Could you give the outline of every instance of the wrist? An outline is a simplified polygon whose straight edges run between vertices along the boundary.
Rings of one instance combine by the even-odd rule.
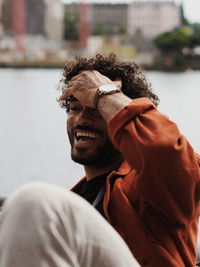
[[[104,119],[105,121],[109,121],[111,118],[113,116],[122,109],[129,104],[132,100],[121,92],[118,93],[110,95],[104,95],[100,97],[98,102],[97,109],[98,111]]]
[[[114,83],[112,84],[105,84],[100,86],[96,91],[96,92],[94,100],[95,106],[97,110],[98,108],[98,103],[101,98],[108,95],[113,95],[121,92],[121,90],[119,88],[118,89]]]

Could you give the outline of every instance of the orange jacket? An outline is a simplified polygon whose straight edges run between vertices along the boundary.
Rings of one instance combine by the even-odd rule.
[[[113,171],[107,178],[106,190],[104,198],[104,211],[107,219],[111,224],[124,239],[135,257],[142,266],[161,267],[195,267],[196,251],[200,193],[200,159],[185,138],[179,131],[176,125],[165,116],[158,112],[156,108],[149,99],[145,98],[135,99],[127,106],[116,114],[109,122],[109,135],[115,147],[123,154],[125,161],[121,166],[117,172]]]

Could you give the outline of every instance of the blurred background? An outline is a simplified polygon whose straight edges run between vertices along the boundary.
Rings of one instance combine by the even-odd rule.
[[[161,0],[109,0],[78,1],[60,0],[0,0],[0,66],[37,66],[56,67],[61,66],[78,53],[85,56],[90,56],[98,52],[106,54],[110,52],[114,52],[121,58],[127,60],[133,60],[149,69],[179,70],[183,70],[187,68],[200,69],[200,16],[198,12],[200,9],[200,4],[199,0],[177,0],[173,1]]]
[[[33,180],[44,180],[70,188],[84,173],[82,167],[72,162],[70,158],[70,148],[65,127],[66,114],[59,106],[55,99],[60,93],[55,89],[62,76],[62,67],[77,54],[88,57],[94,56],[98,52],[106,55],[113,52],[121,59],[136,62],[145,69],[148,80],[161,99],[159,109],[177,123],[196,151],[200,153],[200,142],[199,138],[200,126],[200,109],[199,105],[200,93],[200,0],[178,0],[174,1],[152,0],[121,1],[117,0],[76,1],[58,0],[0,0],[0,121],[1,125],[0,138],[0,196],[6,196],[20,185]]]

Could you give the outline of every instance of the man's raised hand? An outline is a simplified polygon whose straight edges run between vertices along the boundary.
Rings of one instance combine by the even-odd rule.
[[[82,105],[87,106],[92,108],[96,108],[96,92],[98,88],[102,85],[107,84],[115,84],[117,88],[121,89],[121,81],[112,81],[107,77],[103,75],[97,71],[93,70],[85,70],[87,71],[82,71],[77,75],[72,78],[68,84],[68,89],[64,91],[64,93],[60,96],[59,101],[62,101],[67,99],[67,97],[72,96],[79,100]]]

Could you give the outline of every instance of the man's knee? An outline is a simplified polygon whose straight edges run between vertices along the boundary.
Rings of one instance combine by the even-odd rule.
[[[48,204],[52,206],[55,202],[55,204],[63,198],[67,201],[68,195],[68,191],[53,185],[47,183],[41,182],[31,182],[21,187],[17,190],[6,200],[4,205],[3,210],[5,209],[6,210],[15,207],[18,211],[23,211],[32,212],[35,208],[36,210],[40,209],[44,209]]]
[[[1,219],[3,224],[4,222],[12,227],[16,224],[24,225],[28,231],[29,227],[32,229],[38,227],[49,227],[50,223],[60,224],[61,220],[65,218],[74,207],[69,207],[74,204],[68,202],[72,193],[62,188],[47,183],[37,182],[33,182],[23,186],[11,195],[5,202],[2,211]]]
[[[122,254],[127,258],[127,262],[132,262],[132,255],[121,239],[112,228],[94,208],[78,196],[71,192],[56,186],[43,183],[36,182],[24,186],[15,192],[6,202],[3,208],[2,220],[0,226],[0,256],[4,255],[5,259],[9,258],[8,253],[23,252],[23,262],[29,262],[30,254],[34,258],[43,259],[45,253],[51,261],[58,257],[65,261],[67,258],[71,266],[85,266],[87,261],[89,266],[94,266],[94,262],[96,262],[95,251],[102,254],[103,258],[100,257],[99,262],[105,258],[106,261],[116,262],[115,258],[110,255],[109,251],[115,251],[120,249]],[[108,266],[116,266],[114,263]],[[132,266],[129,263],[124,266]],[[115,247],[111,249],[114,243]],[[50,251],[54,253],[49,254]]]
[[[70,237],[70,242],[74,242],[74,237],[71,239],[71,231],[73,216],[72,212],[73,208],[73,203],[70,199],[72,193],[62,188],[47,183],[33,182],[23,186],[10,196],[6,201],[3,207],[1,216],[0,233],[1,236],[11,233],[18,238],[32,239],[35,235],[39,238],[43,236],[50,238],[54,236],[62,235],[69,239]]]
[[[71,194],[70,192],[57,186],[52,185],[45,183],[33,182],[22,187],[9,197],[5,203],[2,210],[0,225],[0,266],[2,262],[6,262],[9,264],[3,266],[13,266],[15,265],[9,265],[12,259],[12,261],[19,264],[14,266],[27,266],[27,262],[33,261],[31,266],[60,266],[51,264],[57,259],[61,262],[67,261],[73,264],[69,265],[69,266],[79,266],[76,259],[76,255],[70,256],[68,252],[72,251],[76,251],[76,244],[73,233],[71,230],[71,224],[67,223],[70,216],[68,212],[68,204]],[[40,265],[43,261],[50,263],[49,265]],[[20,258],[14,256],[16,255],[21,255]],[[10,254],[14,255],[11,259]],[[65,264],[61,266],[68,266],[67,264]]]

